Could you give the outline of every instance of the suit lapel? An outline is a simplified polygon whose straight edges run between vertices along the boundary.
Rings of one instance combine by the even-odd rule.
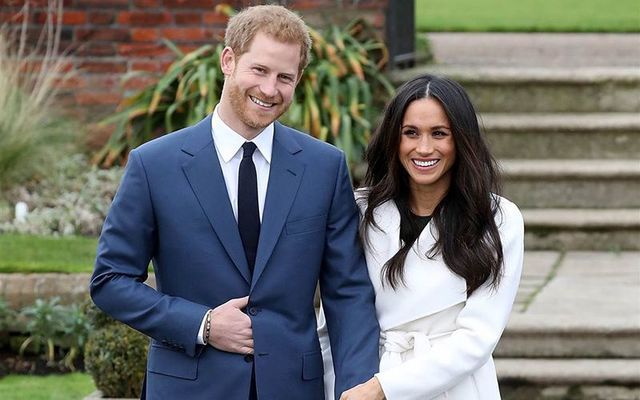
[[[251,279],[236,221],[234,217],[221,168],[213,143],[211,132],[211,115],[195,126],[183,145],[182,151],[191,156],[182,166],[184,172],[191,187],[211,225],[234,264],[246,281],[250,283]]]
[[[265,203],[256,260],[253,273],[252,288],[260,277],[275,247],[299,187],[304,170],[304,165],[294,155],[302,150],[296,142],[288,128],[276,122],[275,126],[273,147],[268,186]]]

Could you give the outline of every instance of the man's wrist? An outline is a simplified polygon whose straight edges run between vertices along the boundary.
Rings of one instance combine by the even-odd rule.
[[[213,310],[209,309],[205,315],[204,319],[203,336],[204,345],[208,345],[211,332],[211,314]]]

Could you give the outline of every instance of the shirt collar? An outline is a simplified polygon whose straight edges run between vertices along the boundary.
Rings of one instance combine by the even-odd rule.
[[[223,122],[218,113],[218,106],[216,106],[212,116],[212,134],[215,145],[222,159],[225,163],[229,162],[238,152],[242,146],[247,140]],[[271,123],[252,140],[266,161],[270,164],[272,152],[274,132],[274,123]]]

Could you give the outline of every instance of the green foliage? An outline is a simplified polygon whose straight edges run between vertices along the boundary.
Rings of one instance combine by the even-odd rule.
[[[29,335],[20,347],[19,353],[22,355],[28,346],[34,344],[39,350],[43,345],[46,352],[46,358],[49,365],[53,365],[55,361],[55,346],[54,341],[59,338],[64,329],[65,308],[59,304],[59,298],[55,297],[47,300],[41,299],[36,299],[35,304],[22,310],[21,314],[28,319],[26,328]]]
[[[9,327],[11,322],[15,317],[15,312],[11,309],[3,298],[0,298],[0,332],[6,331]]]
[[[82,309],[77,305],[64,306],[59,303],[60,299],[56,297],[48,299],[37,299],[33,305],[25,308],[21,311],[21,315],[27,320],[26,329],[28,336],[21,344],[19,350],[21,356],[30,345],[36,353],[43,352],[49,366],[55,365],[56,359],[56,347],[68,349],[61,361],[61,365],[72,371],[75,369],[74,364],[75,359],[81,352],[86,342],[90,326],[87,318],[84,314]]]
[[[385,45],[375,38],[370,26],[362,19],[356,19],[343,28],[332,25],[322,34],[312,29],[311,33],[313,41],[313,57],[300,82],[290,109],[284,116],[284,122],[311,134],[315,137],[333,144],[342,149],[351,163],[356,163],[362,159],[363,152],[369,140],[376,117],[384,102],[393,95],[394,89],[381,71],[388,58]]]
[[[55,26],[50,12],[38,43],[44,43],[44,56],[39,46],[27,51],[24,45],[28,34],[25,24],[19,32],[12,31],[6,26],[0,26],[0,190],[25,181],[39,172],[44,174],[47,165],[69,146],[76,128],[69,118],[63,118],[56,107],[55,98],[58,92],[58,83],[69,78],[71,73],[65,72],[66,58],[59,54],[60,26]],[[57,12],[61,11],[62,2],[50,1],[52,5],[59,8]],[[29,13],[26,5],[24,13]]]
[[[336,145],[344,150],[352,162],[358,162],[371,132],[371,128],[376,116],[376,106],[381,106],[393,92],[393,88],[381,71],[388,57],[385,45],[375,38],[372,30],[364,20],[358,19],[344,27],[330,26],[323,34],[311,29],[314,42],[312,59],[299,84],[291,108],[283,117],[283,121],[316,137]],[[170,42],[166,42],[178,58],[157,82],[122,102],[117,113],[104,120],[104,124],[115,124],[114,132],[103,148],[94,156],[93,161],[107,168],[117,163],[123,163],[129,150],[149,140],[166,133],[195,123],[212,111],[219,100],[224,80],[220,67],[220,55],[223,48],[222,43],[216,46],[206,45],[188,54],[184,54]]]
[[[93,238],[66,236],[61,237],[24,235],[6,234],[0,235],[0,273],[17,272],[25,273],[38,272],[60,272],[67,273],[92,272],[98,239]]]
[[[82,305],[82,309],[92,329],[101,329],[108,326],[116,323],[117,321],[102,311],[95,305],[91,299],[87,299],[87,301]]]
[[[170,42],[164,41],[174,52],[177,59],[157,82],[122,102],[119,107],[120,111],[104,120],[103,124],[115,124],[115,130],[103,148],[95,154],[93,161],[109,168],[116,162],[123,162],[128,151],[151,139],[172,131],[195,123],[213,110],[219,99],[224,79],[219,63],[222,46],[205,45],[186,55]]]
[[[0,379],[0,398],[4,400],[57,400],[82,399],[91,393],[95,388],[89,374],[77,373],[42,376],[22,375],[10,375]]]
[[[89,321],[82,308],[79,305],[75,304],[69,307],[65,316],[63,328],[64,337],[68,342],[69,350],[62,360],[62,364],[67,368],[71,370],[75,370],[74,363],[76,359],[82,352],[86,343],[91,327]]]
[[[146,356],[148,340],[144,335],[117,321],[92,331],[85,347],[85,368],[93,377],[96,387],[103,392],[104,397],[139,397],[146,368]]]
[[[433,31],[470,31],[485,32],[489,31],[508,32],[640,32],[640,6],[637,0],[559,0],[551,1],[529,0],[512,1],[498,0],[416,0],[416,30],[424,32]]]

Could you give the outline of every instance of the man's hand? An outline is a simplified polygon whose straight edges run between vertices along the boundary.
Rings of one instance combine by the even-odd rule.
[[[209,339],[209,344],[218,349],[224,351],[242,354],[254,354],[254,345],[250,318],[241,310],[248,305],[248,296],[246,297],[232,299],[216,308],[211,311],[211,327]]]
[[[377,378],[373,377],[365,383],[358,385],[342,393],[340,400],[384,400],[385,396],[381,386]]]

